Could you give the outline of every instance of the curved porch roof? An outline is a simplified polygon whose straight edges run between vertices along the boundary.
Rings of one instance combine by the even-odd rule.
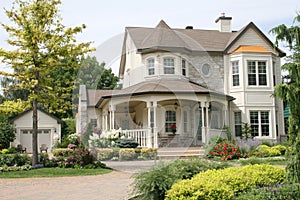
[[[122,97],[130,96],[134,96],[150,94],[204,94],[216,96],[220,96],[225,97],[229,102],[235,99],[234,97],[209,89],[206,87],[190,81],[183,79],[153,79],[155,80],[150,80],[142,82],[120,90],[113,90],[109,93],[107,93],[101,97],[95,106],[99,107],[104,100],[107,99]]]

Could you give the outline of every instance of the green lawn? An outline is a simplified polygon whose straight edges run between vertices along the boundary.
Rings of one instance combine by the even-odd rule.
[[[0,172],[0,178],[28,178],[49,177],[56,177],[75,176],[83,176],[96,175],[109,173],[113,170],[109,169],[101,169],[103,168],[95,169],[82,169],[62,168],[40,168],[38,169],[34,169],[27,171],[18,171],[4,172]]]

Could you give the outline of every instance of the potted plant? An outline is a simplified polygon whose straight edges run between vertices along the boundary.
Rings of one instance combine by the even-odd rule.
[[[170,127],[172,133],[175,134],[176,132],[176,124],[172,124]]]

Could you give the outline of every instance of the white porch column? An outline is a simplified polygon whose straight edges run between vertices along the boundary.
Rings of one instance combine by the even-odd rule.
[[[116,106],[114,105],[110,105],[111,109],[111,128],[109,129],[115,129],[115,114]]]
[[[109,111],[109,120],[110,118],[109,125],[109,129],[112,130],[112,113],[113,112]]]
[[[157,113],[157,103],[155,100],[153,103],[153,116],[154,120],[153,118],[154,124],[153,131],[154,137],[153,141],[154,145],[153,146],[154,148],[158,148],[158,141],[157,126],[157,115],[156,117]]]
[[[209,131],[210,124],[209,119],[209,115],[208,111],[209,107],[209,102],[205,102],[206,106],[205,105],[206,109],[206,129],[205,138],[204,142],[206,143],[206,136],[208,135]]]
[[[206,140],[206,135],[205,120],[205,113],[204,115],[205,110],[204,112],[205,102],[201,102],[201,112],[202,126],[201,124],[202,128],[202,141],[204,141],[203,144]]]
[[[108,125],[108,112],[107,111],[103,111],[102,119],[103,117],[102,122],[102,129],[103,131],[107,130],[108,126],[107,123]]]
[[[147,116],[148,120],[148,130],[146,135],[147,139],[147,144],[146,146],[150,148],[152,147],[152,143],[151,128],[151,102],[147,102],[147,106],[148,118]]]

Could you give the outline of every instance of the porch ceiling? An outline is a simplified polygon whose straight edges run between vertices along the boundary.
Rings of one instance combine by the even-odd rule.
[[[234,100],[234,98],[225,94],[211,90],[205,87],[187,80],[181,79],[156,79],[142,82],[129,87],[125,88],[121,90],[113,90],[111,94],[104,95],[100,98],[96,106],[97,107],[106,99],[121,97],[129,96],[133,96],[149,94],[205,94],[209,95],[222,96],[226,97],[228,101]]]

